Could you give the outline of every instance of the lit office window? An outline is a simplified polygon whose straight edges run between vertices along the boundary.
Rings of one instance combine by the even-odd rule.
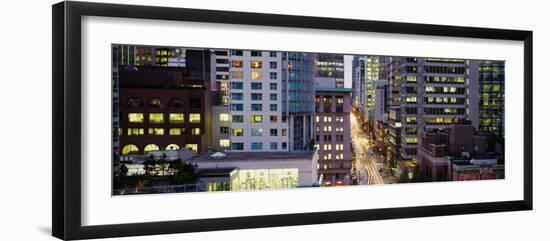
[[[139,150],[140,149],[136,146],[132,144],[127,144],[129,145],[125,145],[122,149],[122,154],[125,155],[131,155],[138,154]]]
[[[163,123],[164,121],[163,117],[163,113],[149,113],[149,122],[152,123]]]
[[[191,128],[191,134],[194,135],[200,135],[201,133],[201,132],[200,128]]]
[[[144,135],[144,129],[142,128],[128,128],[127,130],[127,134],[128,136],[139,135]]]
[[[242,79],[243,77],[243,72],[241,71],[232,71],[231,73],[231,77],[235,79]]]
[[[198,151],[198,144],[194,144],[188,143],[190,144],[186,144],[185,147],[192,150],[197,153]]]
[[[148,128],[148,134],[151,135],[164,135],[164,129],[162,128]]]
[[[179,150],[180,148],[180,146],[176,144],[170,144],[166,146],[165,150]]]
[[[229,147],[230,145],[230,139],[220,139],[219,143],[220,147]]]
[[[180,135],[185,134],[185,128],[170,128],[169,131],[169,135]]]
[[[151,151],[155,151],[160,149],[159,146],[158,146],[155,144],[149,144],[145,146],[144,150],[144,154],[146,155]]]
[[[143,123],[144,119],[144,117],[143,113],[129,113],[128,116],[128,121],[131,123]]]
[[[189,116],[189,122],[192,123],[200,123],[201,121],[201,115],[197,113],[190,113]]]
[[[241,128],[233,128],[232,131],[232,135],[235,136],[243,136],[243,129]]]
[[[225,113],[221,113],[220,115],[219,113],[219,120],[222,121],[230,121],[230,115]]]
[[[250,62],[251,66],[250,64],[251,68],[259,69],[257,68],[262,68],[262,61],[260,61],[254,60]]]
[[[232,67],[235,68],[242,68],[243,62],[242,60],[232,60]]]
[[[262,115],[252,115],[251,118],[251,122],[254,123],[261,123],[263,120],[262,121],[263,117]]]
[[[258,71],[252,71],[251,74],[251,79],[256,80],[262,79],[262,72]]]
[[[182,113],[170,113],[169,116],[170,123],[184,123],[184,114]]]

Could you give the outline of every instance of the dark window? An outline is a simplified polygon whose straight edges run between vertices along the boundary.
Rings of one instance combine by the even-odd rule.
[[[201,108],[201,99],[199,98],[190,98],[190,108],[195,109]]]
[[[222,56],[228,56],[228,51],[215,51],[215,55]]]
[[[243,51],[241,50],[231,50],[231,55],[234,56],[243,56]]]
[[[262,52],[260,51],[251,51],[251,56],[258,57],[258,56],[262,56]]]
[[[128,99],[127,103],[127,107],[130,108],[143,108],[144,104],[142,99],[137,97],[133,97],[133,98]]]
[[[220,133],[223,134],[229,134],[229,127],[223,126],[221,127],[220,128]]]

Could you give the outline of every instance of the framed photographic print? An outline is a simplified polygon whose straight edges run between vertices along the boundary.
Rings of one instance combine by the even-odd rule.
[[[221,230],[525,210],[532,210],[532,31],[527,31],[237,12],[66,1],[53,5],[53,236],[63,239],[77,239]]]

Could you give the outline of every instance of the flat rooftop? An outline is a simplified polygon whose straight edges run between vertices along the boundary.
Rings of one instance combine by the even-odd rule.
[[[314,156],[314,151],[293,151],[289,152],[225,152],[205,153],[195,157],[188,161],[195,162],[202,162],[225,161],[267,161],[278,160],[282,161],[287,160],[306,159],[310,159]],[[216,154],[215,157],[211,155]],[[221,154],[226,156],[219,155]]]

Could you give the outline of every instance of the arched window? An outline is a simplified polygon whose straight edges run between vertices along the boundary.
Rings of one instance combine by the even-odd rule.
[[[122,154],[125,155],[129,155],[138,154],[139,150],[139,149],[136,145],[130,144],[126,144],[122,149]]]
[[[180,148],[180,146],[176,144],[170,144],[166,146],[165,150],[179,150]]]
[[[127,108],[143,108],[144,104],[142,99],[138,97],[132,97],[127,100]]]
[[[175,98],[171,100],[169,106],[171,108],[184,108],[184,104],[183,100],[182,100],[178,98]]]
[[[160,149],[158,145],[154,144],[149,144],[145,146],[144,151],[144,155],[146,155],[151,151],[155,151]]]
[[[159,98],[154,98],[149,101],[149,107],[152,108],[164,108],[164,105],[161,99]]]

